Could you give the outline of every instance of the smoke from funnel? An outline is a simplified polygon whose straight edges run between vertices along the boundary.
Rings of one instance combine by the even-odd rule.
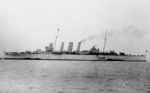
[[[129,25],[129,26],[123,29],[123,34],[127,35],[134,38],[142,38],[146,36],[148,32],[133,25]]]
[[[101,34],[89,36],[86,38],[81,40],[80,42],[82,42],[82,43],[87,41],[90,40],[96,39],[100,37],[102,35],[99,35]]]

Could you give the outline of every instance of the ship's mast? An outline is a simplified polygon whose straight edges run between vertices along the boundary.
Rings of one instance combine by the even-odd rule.
[[[60,30],[61,29],[57,28],[57,31],[54,43],[54,48],[56,51],[56,47],[58,38],[58,34]]]
[[[104,42],[103,52],[104,54],[106,46],[107,40],[107,30],[105,33]]]

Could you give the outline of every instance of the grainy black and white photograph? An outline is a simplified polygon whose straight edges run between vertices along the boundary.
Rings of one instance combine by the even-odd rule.
[[[1,0],[0,3],[0,93],[150,93],[150,21],[150,0]]]

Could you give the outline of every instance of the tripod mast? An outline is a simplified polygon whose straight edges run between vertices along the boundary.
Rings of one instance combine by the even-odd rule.
[[[103,52],[104,54],[105,50],[107,42],[107,30],[105,33],[104,42]]]
[[[57,28],[57,31],[54,43],[54,48],[56,51],[56,47],[58,38],[58,34],[60,30],[60,28]]]

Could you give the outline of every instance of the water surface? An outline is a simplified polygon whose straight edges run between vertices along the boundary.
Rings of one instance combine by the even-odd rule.
[[[113,62],[93,61],[49,61],[31,60],[33,61],[27,60],[1,60],[0,63],[0,93],[150,93],[150,63],[138,62]]]

